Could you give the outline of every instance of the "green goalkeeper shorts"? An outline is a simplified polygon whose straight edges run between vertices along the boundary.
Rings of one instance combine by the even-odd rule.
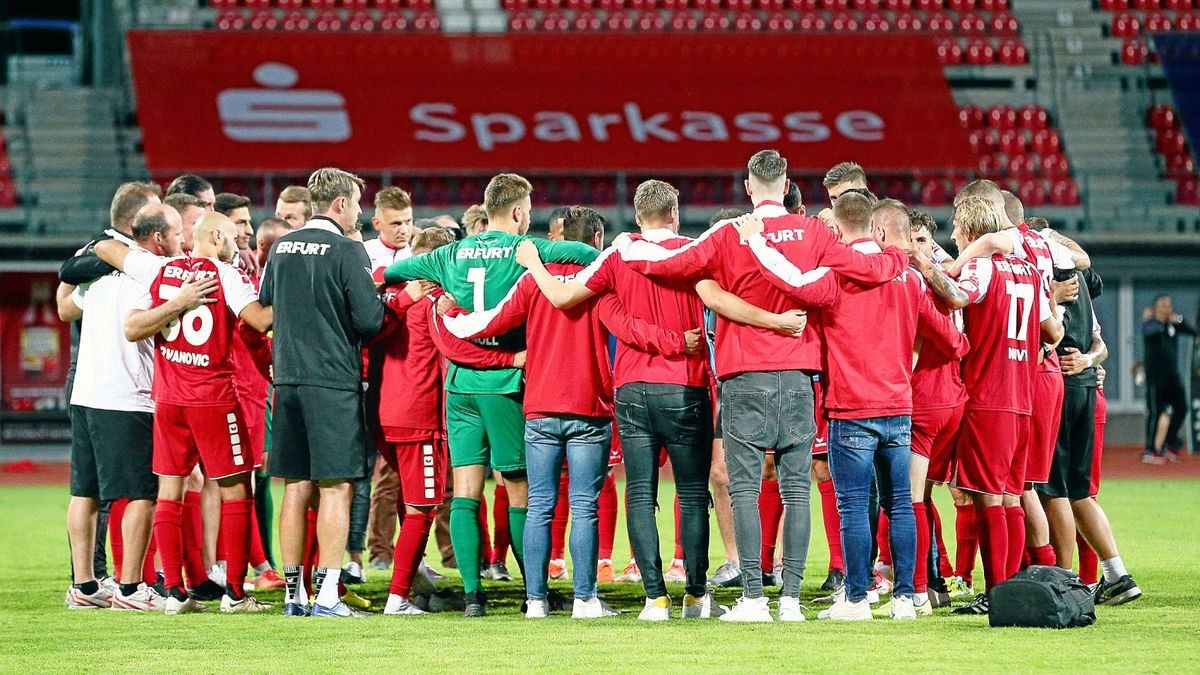
[[[476,465],[490,466],[501,472],[523,471],[526,467],[524,441],[524,415],[520,394],[462,394],[446,392],[446,416],[451,466],[456,467]]]

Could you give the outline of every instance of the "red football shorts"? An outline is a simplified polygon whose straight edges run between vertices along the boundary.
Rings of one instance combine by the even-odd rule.
[[[153,453],[153,470],[156,475],[181,477],[189,475],[199,462],[206,476],[212,479],[219,479],[251,471],[254,465],[249,445],[251,441],[238,403],[225,406],[196,407],[157,403],[153,427],[154,446]]]
[[[262,463],[265,441],[265,418],[266,402],[264,398],[256,401],[246,400],[241,401],[243,418],[246,424],[250,452],[254,468],[262,467]]]
[[[407,505],[421,507],[440,505],[445,500],[446,470],[448,458],[447,444],[444,438],[429,437],[418,441],[389,442],[380,447],[381,454],[387,464],[396,472],[400,479],[402,501]]]
[[[964,412],[956,446],[955,456],[957,464],[952,484],[959,489],[997,496],[1005,494],[1020,495],[1023,491],[1029,432],[1029,416],[1004,411],[974,410],[968,408]]]
[[[1049,477],[1060,425],[1064,398],[1064,381],[1060,371],[1043,371],[1039,369],[1034,376],[1032,391],[1032,400],[1033,410],[1030,422],[1030,439],[1025,480],[1032,483],[1046,483]]]
[[[1103,387],[1097,388],[1096,401],[1095,420],[1094,443],[1091,470],[1089,495],[1093,497],[1098,495],[1101,478],[1102,459],[1104,447],[1104,433],[1107,420],[1107,404]]]
[[[912,416],[911,448],[914,453],[930,460],[926,479],[941,484],[949,481],[955,450],[955,445],[962,419],[965,404],[960,404],[954,407],[915,411]]]
[[[814,397],[814,415],[816,432],[812,447],[812,453],[814,459],[827,460],[828,450],[828,423],[823,404],[823,392],[819,381],[813,381]]]

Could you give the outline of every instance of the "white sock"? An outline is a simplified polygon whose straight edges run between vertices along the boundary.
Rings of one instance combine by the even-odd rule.
[[[337,567],[331,567],[326,570],[316,602],[317,604],[330,609],[339,603],[338,584],[340,577],[341,569]]]
[[[1102,560],[1100,564],[1103,572],[1104,580],[1109,583],[1115,583],[1123,576],[1127,574],[1127,571],[1120,556],[1117,556],[1106,560]]]
[[[919,605],[923,605],[929,602],[928,592],[921,592],[915,594],[914,604]]]

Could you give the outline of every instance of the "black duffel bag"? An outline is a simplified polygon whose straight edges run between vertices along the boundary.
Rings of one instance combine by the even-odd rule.
[[[1033,565],[993,588],[989,593],[989,622],[992,627],[1007,627],[1066,628],[1088,626],[1096,622],[1092,591],[1072,571],[1053,566]]]

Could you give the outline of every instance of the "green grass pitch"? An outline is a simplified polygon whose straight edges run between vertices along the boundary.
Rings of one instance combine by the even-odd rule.
[[[723,672],[840,671],[863,672],[1200,672],[1200,620],[1196,600],[1200,552],[1200,487],[1193,481],[1111,480],[1101,496],[1116,531],[1124,559],[1144,591],[1144,597],[1124,607],[1100,607],[1096,626],[1068,631],[988,629],[986,619],[951,616],[944,610],[914,623],[883,621],[852,625],[815,622],[817,588],[824,577],[826,558],[818,504],[813,507],[813,538],[802,600],[811,610],[807,623],[795,624],[730,625],[714,621],[646,625],[634,620],[642,602],[640,585],[607,584],[601,589],[611,604],[625,612],[616,620],[577,622],[559,614],[539,623],[519,616],[520,583],[488,583],[491,616],[469,621],[452,614],[411,617],[375,617],[337,622],[285,618],[281,615],[223,616],[218,613],[173,617],[101,611],[70,612],[63,607],[68,565],[64,519],[67,502],[66,486],[0,487],[0,671],[29,673],[53,671],[220,672],[481,672],[506,671],[626,672],[631,671]],[[381,608],[387,592],[386,575],[377,571],[361,592]],[[619,569],[627,560],[624,522],[619,523],[615,563]],[[721,563],[721,550],[714,522],[712,568]],[[665,507],[660,515],[661,532],[672,532],[671,511]],[[938,491],[943,513],[949,521],[953,512],[943,491]],[[670,505],[670,483],[663,483],[661,504]],[[719,601],[731,604],[736,591],[722,590]],[[676,615],[682,587],[672,586]],[[280,593],[259,596],[279,602]],[[669,533],[663,547],[669,559]],[[555,584],[569,593],[569,582]]]

